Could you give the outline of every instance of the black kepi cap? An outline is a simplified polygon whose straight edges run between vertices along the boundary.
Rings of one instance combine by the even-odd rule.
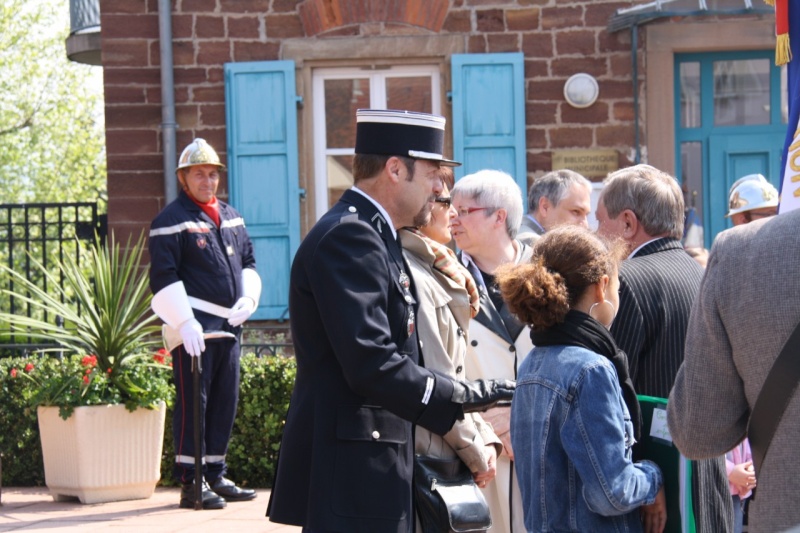
[[[426,113],[398,110],[357,109],[357,120],[355,154],[364,154],[406,156],[417,159],[436,161],[445,166],[460,166],[460,163],[443,157],[445,117]]]

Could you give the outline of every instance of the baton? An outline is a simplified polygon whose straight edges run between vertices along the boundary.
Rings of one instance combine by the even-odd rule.
[[[202,441],[203,429],[201,425],[201,381],[202,367],[201,360],[202,354],[195,357],[191,357],[192,365],[193,389],[193,408],[194,428],[195,468],[194,485],[195,493],[195,501],[194,510],[203,510],[202,491],[202,482],[203,478],[202,461]]]

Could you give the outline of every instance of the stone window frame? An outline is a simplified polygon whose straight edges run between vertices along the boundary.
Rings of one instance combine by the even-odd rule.
[[[329,187],[327,172],[327,157],[322,145],[326,143],[326,127],[327,119],[323,121],[320,117],[325,114],[324,95],[320,94],[324,87],[324,81],[344,77],[348,79],[360,78],[365,79],[370,87],[370,96],[380,100],[381,96],[381,81],[385,90],[386,77],[399,78],[413,76],[427,78],[433,90],[431,97],[432,113],[441,115],[446,104],[441,97],[443,93],[441,86],[441,68],[436,64],[415,62],[407,65],[393,63],[389,65],[384,62],[385,68],[377,68],[360,66],[316,67],[312,69],[312,81],[311,92],[314,108],[312,116],[321,119],[314,121],[312,131],[314,162],[314,175],[321,178],[315,180],[315,198],[322,198],[328,195]],[[315,202],[316,209],[315,214],[318,220],[332,206],[322,202]],[[392,107],[383,103],[377,107],[386,108]]]
[[[466,37],[459,35],[416,35],[412,36],[366,37],[295,40],[284,42],[280,59],[295,61],[297,93],[304,100],[298,115],[300,185],[307,193],[307,200],[301,207],[301,224],[304,234],[316,221],[316,181],[314,161],[313,69],[347,67],[354,68],[379,67],[388,63],[395,65],[437,65],[440,72],[440,98],[443,104],[441,111],[451,125],[452,117],[451,109],[447,102],[447,93],[451,87],[450,58],[452,54],[466,53],[467,49]],[[452,153],[451,136],[446,134],[445,153]]]

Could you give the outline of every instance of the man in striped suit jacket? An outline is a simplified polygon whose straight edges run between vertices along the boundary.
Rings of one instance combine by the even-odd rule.
[[[624,240],[630,254],[620,267],[619,309],[611,329],[615,341],[628,356],[630,372],[637,394],[667,398],[684,357],[684,345],[691,306],[698,291],[703,274],[703,268],[685,252],[681,243],[684,221],[684,204],[682,191],[673,177],[649,165],[637,165],[614,172],[606,178],[597,206],[598,232],[606,236]],[[733,514],[723,457],[695,462],[693,472],[695,518],[698,532],[732,532]]]

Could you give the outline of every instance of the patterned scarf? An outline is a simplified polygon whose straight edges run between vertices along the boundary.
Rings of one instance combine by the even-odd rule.
[[[420,237],[430,248],[433,252],[435,257],[433,267],[455,282],[458,285],[465,288],[468,294],[471,310],[471,317],[475,317],[479,310],[479,292],[476,284],[472,276],[466,268],[460,264],[454,252],[449,248],[431,239],[415,228],[407,228],[407,230]]]

